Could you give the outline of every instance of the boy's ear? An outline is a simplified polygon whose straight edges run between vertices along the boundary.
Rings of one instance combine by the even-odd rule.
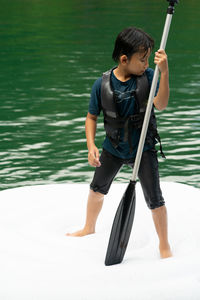
[[[126,55],[122,55],[121,57],[120,55],[120,63],[122,64],[126,64],[128,60],[127,56]]]

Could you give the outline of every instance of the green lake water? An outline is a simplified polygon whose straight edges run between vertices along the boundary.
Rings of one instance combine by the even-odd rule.
[[[88,184],[92,178],[94,169],[88,165],[84,123],[88,108],[91,88],[94,82],[102,73],[114,65],[111,58],[112,51],[116,35],[124,28],[128,26],[134,26],[142,28],[154,37],[156,44],[155,51],[159,46],[166,15],[167,2],[163,0],[128,0],[124,1],[114,0],[107,1],[59,0],[55,1],[39,0],[0,0],[0,125],[0,190],[26,185],[79,182]],[[167,160],[159,159],[161,180],[174,181],[200,187],[200,37],[199,33],[200,23],[199,13],[200,5],[199,1],[192,0],[188,1],[181,1],[176,7],[172,22],[166,50],[168,55],[170,72],[170,101],[166,110],[157,114],[159,130]],[[100,116],[97,132],[96,143],[100,149],[105,135],[103,128],[103,120]],[[116,181],[121,182],[128,182],[131,170],[125,167],[117,176]],[[154,68],[152,57],[150,66]]]

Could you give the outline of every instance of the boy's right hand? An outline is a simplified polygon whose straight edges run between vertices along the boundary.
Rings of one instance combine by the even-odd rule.
[[[88,151],[88,161],[91,166],[96,167],[100,167],[101,165],[100,161],[99,160],[99,151],[98,149],[95,145],[91,147]]]

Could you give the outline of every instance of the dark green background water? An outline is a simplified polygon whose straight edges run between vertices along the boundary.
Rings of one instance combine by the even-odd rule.
[[[86,1],[78,0],[69,1],[65,0],[8,0],[0,0],[0,157],[0,177],[1,189],[5,189],[24,185],[43,184],[67,182],[90,182],[94,169],[88,166],[86,142],[84,130],[84,123],[87,112],[91,87],[94,81],[106,70],[113,66],[111,55],[115,38],[118,32],[124,28],[133,25],[142,28],[155,38],[157,50],[159,45],[166,14],[167,2],[163,0],[132,0],[120,1],[116,0],[104,1],[90,0]],[[168,108],[163,112],[157,113],[160,131],[167,160],[160,160],[160,173],[162,180],[181,182],[200,187],[200,53],[199,49],[200,41],[199,1],[189,0],[182,0],[177,7],[173,18],[167,46],[167,50],[169,61],[171,94]],[[130,176],[130,169],[124,168],[115,180],[126,183]],[[102,119],[100,117],[96,144],[100,147],[104,136]]]

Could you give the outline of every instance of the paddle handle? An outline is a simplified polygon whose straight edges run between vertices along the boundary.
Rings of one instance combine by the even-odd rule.
[[[146,110],[144,119],[141,133],[139,142],[136,156],[133,171],[131,181],[136,181],[138,173],[141,160],[141,158],[144,146],[145,140],[150,118],[154,98],[159,75],[159,69],[157,65],[156,66],[154,73],[153,79],[150,92]],[[175,11],[171,10],[168,7],[168,11],[166,19],[162,37],[160,45],[160,49],[166,50],[165,49],[167,40],[170,27],[173,13]],[[170,2],[170,6],[171,8],[171,4]]]

